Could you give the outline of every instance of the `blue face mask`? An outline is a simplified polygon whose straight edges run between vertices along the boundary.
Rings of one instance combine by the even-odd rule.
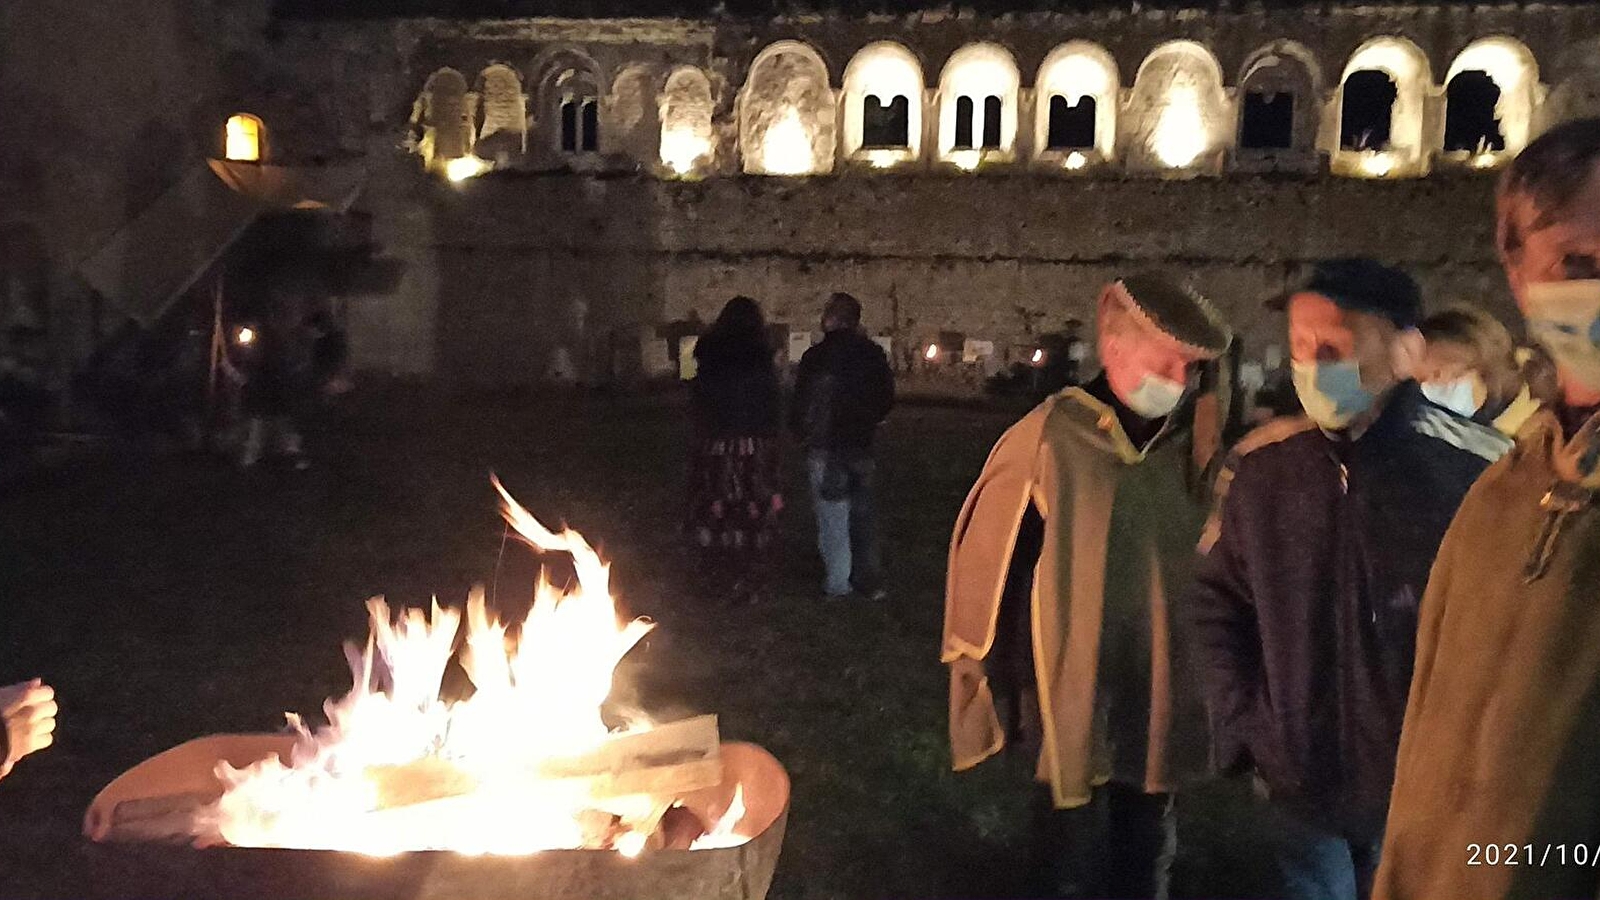
[[[1317,425],[1328,430],[1340,430],[1372,406],[1376,398],[1362,386],[1359,365],[1353,360],[1348,361],[1308,363],[1296,361],[1291,362],[1293,379],[1297,394],[1306,413]]]

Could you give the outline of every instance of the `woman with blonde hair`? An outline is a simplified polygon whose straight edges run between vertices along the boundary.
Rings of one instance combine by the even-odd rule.
[[[1540,392],[1529,387],[1543,380],[1537,375],[1544,361],[1542,354],[1517,347],[1506,327],[1484,310],[1459,305],[1431,315],[1418,325],[1427,345],[1420,369],[1415,373],[1426,397],[1436,404],[1512,437],[1540,405]]]

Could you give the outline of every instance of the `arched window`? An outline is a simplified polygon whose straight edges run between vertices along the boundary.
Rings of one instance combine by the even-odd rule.
[[[922,69],[916,57],[903,46],[892,42],[878,42],[864,47],[853,57],[844,74],[844,133],[843,150],[847,157],[861,156],[876,165],[888,165],[919,158],[921,146],[924,93]]]
[[[871,93],[864,98],[862,108],[862,146],[869,149],[882,149],[905,148],[909,143],[909,102],[906,96],[895,97],[887,103],[877,95]]]
[[[1287,159],[1289,154],[1298,154],[1305,165],[1314,164],[1316,139],[1320,116],[1321,81],[1314,57],[1303,47],[1290,41],[1279,41],[1248,56],[1239,81],[1239,116],[1237,157],[1245,163]]]
[[[534,119],[538,130],[535,158],[550,167],[573,167],[587,171],[596,168],[600,152],[617,152],[604,133],[603,100],[611,83],[602,78],[599,66],[583,52],[572,48],[562,47],[551,50],[535,67],[537,88]]]
[[[955,149],[971,149],[974,145],[975,104],[972,97],[964,96],[957,99],[956,108],[956,131],[953,145]]]
[[[560,111],[561,122],[560,145],[562,152],[571,154],[599,152],[599,101],[595,91],[588,89],[587,85],[579,84],[572,87],[562,95]]]
[[[1494,37],[1476,41],[1465,48],[1452,64],[1446,78],[1445,154],[1487,168],[1520,151],[1530,138],[1538,91],[1538,68],[1528,48],[1512,38]]]
[[[1130,162],[1137,168],[1186,172],[1219,171],[1222,147],[1231,124],[1220,69],[1209,49],[1190,41],[1173,41],[1155,48],[1142,64],[1137,74],[1128,110],[1137,117],[1129,150]]]
[[[1400,37],[1380,37],[1366,43],[1353,54],[1344,71],[1337,99],[1339,141],[1333,152],[1333,171],[1366,177],[1412,176],[1426,173],[1428,159],[1423,139],[1424,103],[1432,77],[1428,61],[1416,45]]]
[[[451,161],[469,155],[473,149],[473,130],[467,96],[467,79],[454,69],[444,68],[430,75],[414,106],[412,118],[416,151],[422,155],[426,166],[430,168],[443,167]]]
[[[526,151],[526,134],[527,122],[525,104],[520,77],[514,69],[504,64],[495,64],[485,68],[479,77],[480,118],[476,141],[476,153],[488,159],[499,159]]]
[[[1392,141],[1395,103],[1398,97],[1398,88],[1391,74],[1381,69],[1367,69],[1351,73],[1345,80],[1341,101],[1340,149],[1356,151],[1383,151],[1389,149]]]
[[[1115,151],[1120,87],[1115,62],[1103,48],[1088,42],[1074,41],[1053,49],[1043,62],[1035,82],[1038,96],[1035,147],[1039,157],[1059,158],[1067,166],[1082,167],[1093,158],[1111,159]]]
[[[810,46],[794,41],[783,41],[767,47],[754,61],[739,99],[740,141],[745,171],[753,174],[804,175],[831,171],[835,146],[835,107],[826,67],[818,54]]]
[[[706,164],[713,151],[713,102],[709,78],[695,67],[680,67],[668,77],[659,108],[661,127],[659,152],[661,163],[679,175],[687,175]]]
[[[263,156],[264,128],[260,119],[254,115],[240,113],[232,116],[226,121],[224,146],[226,159],[232,161],[260,162]]]
[[[1015,145],[1020,77],[1009,51],[995,44],[981,43],[960,48],[948,61],[940,78],[939,150],[941,158],[964,167],[973,167],[985,156],[1009,157]]]

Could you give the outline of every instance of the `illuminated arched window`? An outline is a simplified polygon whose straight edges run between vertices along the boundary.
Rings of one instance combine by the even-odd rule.
[[[986,153],[1008,158],[1015,145],[1019,88],[1019,76],[1013,59],[1007,50],[995,44],[981,43],[960,48],[948,61],[940,78],[939,150],[941,158],[965,167],[976,165]]]
[[[739,98],[740,140],[745,171],[753,174],[804,175],[831,171],[836,142],[834,99],[825,65],[814,49],[795,41],[781,41],[765,49],[756,57]]]
[[[1281,41],[1257,51],[1248,58],[1239,81],[1239,113],[1237,156],[1241,161],[1283,159],[1286,152],[1298,152],[1305,160],[1313,161],[1320,118],[1320,78],[1314,57],[1303,47],[1290,41]]]
[[[661,129],[659,152],[661,163],[679,175],[688,175],[705,164],[713,152],[713,102],[709,78],[697,68],[686,66],[673,71],[667,80],[659,106]]]
[[[446,166],[452,160],[462,158],[472,153],[474,130],[467,97],[466,79],[454,69],[444,68],[430,76],[415,103],[411,123],[416,151],[422,155],[429,168]]]
[[[876,165],[888,165],[917,158],[920,154],[924,87],[921,67],[916,57],[904,47],[892,42],[878,42],[867,46],[857,53],[845,70],[843,83],[844,105],[844,153],[851,157],[862,156]]]
[[[1530,51],[1518,41],[1502,36],[1472,42],[1452,63],[1446,78],[1446,113],[1443,151],[1449,155],[1471,161],[1474,165],[1489,167],[1519,152],[1530,138],[1539,82],[1537,66]]]
[[[1220,166],[1221,149],[1231,125],[1219,66],[1209,50],[1193,41],[1173,41],[1155,48],[1140,67],[1129,103],[1130,114],[1137,115],[1132,131],[1134,138],[1127,149],[1130,162],[1136,168],[1184,171],[1216,170]]]
[[[1425,56],[1411,41],[1395,37],[1382,37],[1369,41],[1354,53],[1345,68],[1336,100],[1339,118],[1338,143],[1332,158],[1335,172],[1366,177],[1412,176],[1425,173],[1428,160],[1423,138],[1424,107],[1427,91],[1432,82],[1431,69]]]
[[[1120,88],[1115,62],[1105,49],[1084,41],[1073,41],[1056,48],[1045,58],[1035,83],[1039,95],[1034,145],[1038,155],[1060,156],[1068,165],[1085,166],[1092,158],[1109,159],[1114,156]]]
[[[263,157],[264,128],[260,119],[252,115],[242,113],[233,115],[227,120],[225,128],[225,159],[233,161],[259,162]]]
[[[479,76],[480,113],[475,145],[477,154],[488,160],[526,152],[526,106],[520,78],[515,70],[505,64],[495,64],[486,68]]]

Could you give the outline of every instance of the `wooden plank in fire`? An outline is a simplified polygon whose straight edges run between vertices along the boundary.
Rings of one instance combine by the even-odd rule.
[[[622,733],[611,737],[589,753],[578,756],[546,760],[526,769],[526,784],[582,794],[593,801],[628,795],[678,796],[721,783],[720,737],[715,716],[708,714],[640,731]],[[406,806],[471,793],[479,787],[476,778],[445,760],[426,759],[400,765],[369,767],[366,773],[377,789],[379,809]]]

